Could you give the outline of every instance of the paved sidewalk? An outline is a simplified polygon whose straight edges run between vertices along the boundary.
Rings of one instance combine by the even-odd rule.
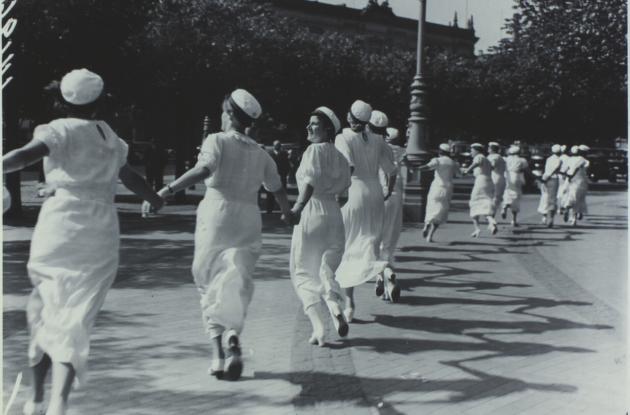
[[[498,235],[472,239],[464,193],[458,193],[447,225],[439,228],[434,245],[423,242],[416,227],[406,226],[399,244],[397,272],[404,290],[400,304],[387,304],[374,296],[371,283],[357,289],[357,319],[347,339],[338,339],[328,325],[329,347],[321,348],[307,344],[310,328],[288,278],[289,229],[281,224],[276,215],[264,215],[264,250],[256,270],[256,290],[243,336],[246,365],[243,379],[238,382],[217,381],[206,374],[210,351],[203,332],[197,294],[189,271],[193,253],[194,205],[168,206],[163,215],[147,220],[139,219],[138,206],[123,198],[120,204],[122,235],[120,273],[95,327],[90,360],[90,379],[87,387],[72,394],[70,414],[328,414],[623,414],[626,410],[626,353],[627,193],[623,190],[590,192],[589,200],[590,215],[581,227],[548,229],[537,224],[535,195],[525,197],[523,226],[512,230],[503,225]],[[3,339],[4,345],[3,395],[6,402],[18,372],[26,375],[11,414],[17,414],[27,396],[28,379],[25,361],[27,339],[24,308],[30,288],[25,269],[36,206],[30,205],[24,222],[4,227]]]

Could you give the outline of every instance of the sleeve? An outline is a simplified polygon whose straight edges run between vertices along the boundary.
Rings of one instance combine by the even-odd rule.
[[[218,165],[220,159],[221,149],[221,141],[217,134],[212,134],[207,136],[203,143],[199,153],[195,167],[204,167],[208,169],[211,174],[215,171]]]
[[[472,164],[479,164],[483,163],[483,160],[484,156],[480,154],[476,155],[472,161]]]
[[[118,154],[119,156],[118,160],[119,164],[119,168],[121,168],[127,163],[127,159],[129,150],[129,146],[128,145],[124,140],[119,137],[117,138],[118,142],[118,145],[119,149]]]
[[[385,174],[390,175],[396,172],[396,166],[394,162],[394,158],[392,149],[383,141],[381,141],[380,144],[379,167],[383,170]]]
[[[53,158],[57,158],[60,154],[64,154],[64,149],[66,142],[65,137],[60,134],[49,124],[44,124],[36,127],[33,134],[33,140],[37,140],[44,143],[48,147],[49,151],[49,157]]]
[[[436,169],[437,168],[439,164],[439,160],[436,158],[432,158],[426,166],[432,169]]]
[[[304,153],[299,167],[296,175],[299,179],[301,183],[308,184],[315,188],[317,177],[317,172],[322,163],[319,163],[317,159],[319,155],[315,150],[315,146],[311,145],[307,149]]]
[[[345,138],[342,134],[338,134],[335,140],[335,146],[340,153],[344,156],[350,166],[350,167],[354,167],[351,150]]]
[[[264,159],[263,184],[266,190],[273,193],[282,189],[282,184],[278,170],[276,164],[270,155],[264,150]]]

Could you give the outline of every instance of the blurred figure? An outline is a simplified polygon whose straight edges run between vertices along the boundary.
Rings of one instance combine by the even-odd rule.
[[[428,164],[419,167],[419,170],[435,170],[435,174],[427,198],[427,204],[423,230],[422,233],[428,242],[432,242],[434,233],[440,224],[445,223],[447,219],[453,192],[453,180],[458,174],[460,170],[459,164],[450,157],[450,146],[446,143],[439,144],[438,157],[432,159]]]
[[[281,143],[278,139],[273,142],[273,148],[269,153],[272,158],[276,164],[278,173],[280,177],[283,188],[286,192],[287,184],[287,178],[290,168],[287,152],[282,149]],[[274,209],[276,205],[274,195],[268,192],[267,191],[266,210],[267,213],[271,213]]]
[[[474,232],[470,235],[474,238],[478,238],[480,233],[479,222],[480,218],[484,216],[487,218],[489,229],[494,236],[498,231],[497,223],[493,216],[494,185],[491,178],[492,167],[490,163],[483,153],[483,145],[474,142],[471,146],[471,155],[473,158],[470,166],[464,170],[464,174],[468,174],[472,171],[475,177],[475,181],[471,192],[469,204],[470,210],[470,216],[473,222],[474,228]]]
[[[146,148],[144,156],[147,183],[156,191],[160,189],[164,186],[163,180],[164,172],[167,161],[167,154],[161,144],[157,142],[155,138],[152,138],[150,145]]]
[[[493,217],[499,209],[501,205],[503,195],[506,185],[505,175],[506,167],[506,162],[501,154],[500,145],[496,142],[490,142],[488,145],[488,154],[487,158],[492,167],[492,171],[491,176],[494,186],[493,211]]]
[[[507,187],[503,195],[503,202],[502,218],[505,220],[508,208],[512,213],[511,225],[518,228],[517,217],[520,208],[520,201],[523,193],[522,189],[525,183],[525,175],[529,169],[527,160],[520,156],[520,147],[516,146],[511,146],[508,151],[508,156],[506,160]]]
[[[571,213],[571,225],[576,226],[578,220],[582,219],[584,214],[588,213],[586,201],[586,196],[588,188],[588,178],[587,169],[589,165],[589,161],[585,157],[590,149],[587,145],[573,146],[571,150],[573,156],[569,161],[569,166],[566,173],[569,184],[564,206],[564,220],[566,223]]]
[[[562,152],[560,145],[556,144],[551,147],[552,155],[547,158],[540,188],[541,192],[541,196],[538,208],[538,212],[543,215],[542,223],[547,225],[549,228],[553,227],[554,217],[557,209],[557,205],[559,184],[559,173],[562,166],[562,162],[560,156]]]

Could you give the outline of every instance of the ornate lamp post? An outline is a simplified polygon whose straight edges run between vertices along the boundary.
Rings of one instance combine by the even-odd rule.
[[[426,77],[424,71],[425,52],[424,48],[425,42],[426,0],[419,0],[420,6],[418,24],[418,31],[416,65],[416,74],[411,85],[411,96],[409,126],[409,139],[407,145],[407,158],[411,168],[426,163],[431,155],[427,150],[429,141],[428,108],[426,104]],[[426,198],[428,186],[432,178],[433,172],[422,173],[411,170],[408,174],[406,194],[406,216],[413,222],[423,222],[426,206]]]

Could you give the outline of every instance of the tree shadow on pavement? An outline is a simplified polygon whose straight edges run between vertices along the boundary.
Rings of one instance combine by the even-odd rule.
[[[513,393],[521,393],[529,390],[552,391],[564,393],[576,392],[575,386],[555,383],[551,384],[533,383],[502,376],[493,375],[477,370],[466,370],[475,378],[468,377],[459,379],[429,380],[411,375],[407,377],[361,377],[352,375],[314,371],[302,371],[287,373],[257,372],[256,377],[262,379],[283,379],[301,387],[301,392],[293,400],[293,404],[299,408],[311,407],[323,403],[351,404],[361,407],[373,407],[375,413],[396,414],[391,401],[382,412],[378,411],[378,405],[388,403],[384,397],[391,393],[407,392],[411,393],[450,392],[450,396],[447,400],[434,402],[455,403],[503,396]],[[414,401],[404,401],[408,405]],[[417,404],[421,404],[420,398]]]

